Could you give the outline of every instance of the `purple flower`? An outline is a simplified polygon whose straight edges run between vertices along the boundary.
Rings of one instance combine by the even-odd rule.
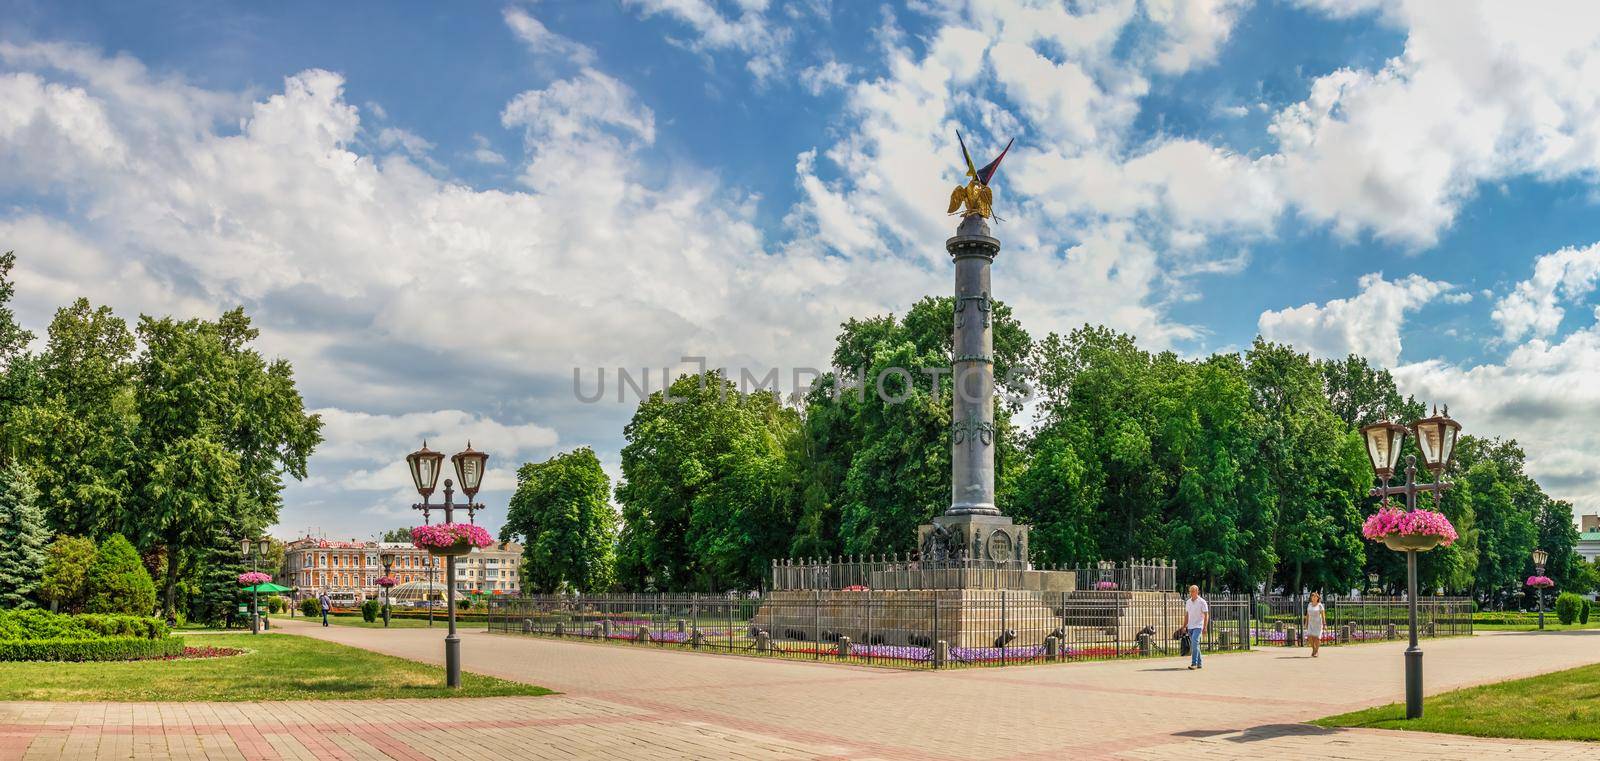
[[[378,578],[375,582],[377,586],[384,587],[392,587],[397,586],[398,582],[395,578],[388,576]]]

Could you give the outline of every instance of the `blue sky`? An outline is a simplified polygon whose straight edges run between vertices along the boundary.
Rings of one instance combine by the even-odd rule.
[[[1238,349],[1260,333],[1326,357],[1358,352],[1395,371],[1411,394],[1449,404],[1471,432],[1519,438],[1545,488],[1589,511],[1600,508],[1600,437],[1580,422],[1600,410],[1595,287],[1600,278],[1600,19],[1583,3],[1518,12],[1497,4],[1312,0],[1109,0],[1077,3],[628,0],[618,2],[168,4],[0,1],[0,175],[0,249],[17,249],[20,316],[40,330],[54,308],[81,294],[131,317],[145,311],[204,316],[243,303],[263,327],[262,347],[294,361],[307,399],[329,422],[309,480],[290,488],[280,534],[311,528],[351,538],[406,521],[407,490],[398,459],[425,435],[448,449],[470,438],[496,456],[489,502],[504,505],[515,464],[591,445],[613,473],[632,399],[584,405],[573,397],[572,368],[664,368],[692,355],[729,368],[821,367],[843,318],[903,310],[920,295],[948,290],[943,197],[962,176],[952,132],[961,127],[981,162],[1017,137],[996,184],[1004,247],[994,285],[1035,335],[1099,321],[1187,355]]]

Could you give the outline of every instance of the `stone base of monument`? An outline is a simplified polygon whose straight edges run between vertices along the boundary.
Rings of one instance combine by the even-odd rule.
[[[1069,646],[1085,643],[1126,648],[1137,648],[1141,632],[1158,642],[1168,638],[1183,622],[1183,604],[1176,596],[1156,592],[1072,591],[1072,571],[1025,571],[1038,587],[1009,589],[902,589],[774,591],[767,595],[751,624],[770,635],[775,643],[833,643],[843,636],[860,645],[886,645],[931,648],[940,640],[960,649],[1005,647],[1014,648],[1044,647],[1050,635]]]

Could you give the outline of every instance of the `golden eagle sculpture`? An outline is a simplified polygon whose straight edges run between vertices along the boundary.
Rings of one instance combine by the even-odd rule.
[[[960,210],[963,217],[976,215],[986,218],[992,217],[992,192],[988,184],[1014,141],[1009,141],[999,156],[982,168],[975,168],[958,130],[957,135],[967,169],[967,176],[971,179],[967,185],[955,187],[951,195],[948,213],[953,214]]]

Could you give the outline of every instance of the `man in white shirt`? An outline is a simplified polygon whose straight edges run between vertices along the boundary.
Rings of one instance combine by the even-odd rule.
[[[1201,647],[1201,641],[1209,620],[1209,604],[1199,593],[1198,585],[1191,585],[1188,590],[1189,596],[1185,603],[1187,626],[1190,641],[1191,655],[1191,663],[1188,668],[1192,670],[1202,668]]]

